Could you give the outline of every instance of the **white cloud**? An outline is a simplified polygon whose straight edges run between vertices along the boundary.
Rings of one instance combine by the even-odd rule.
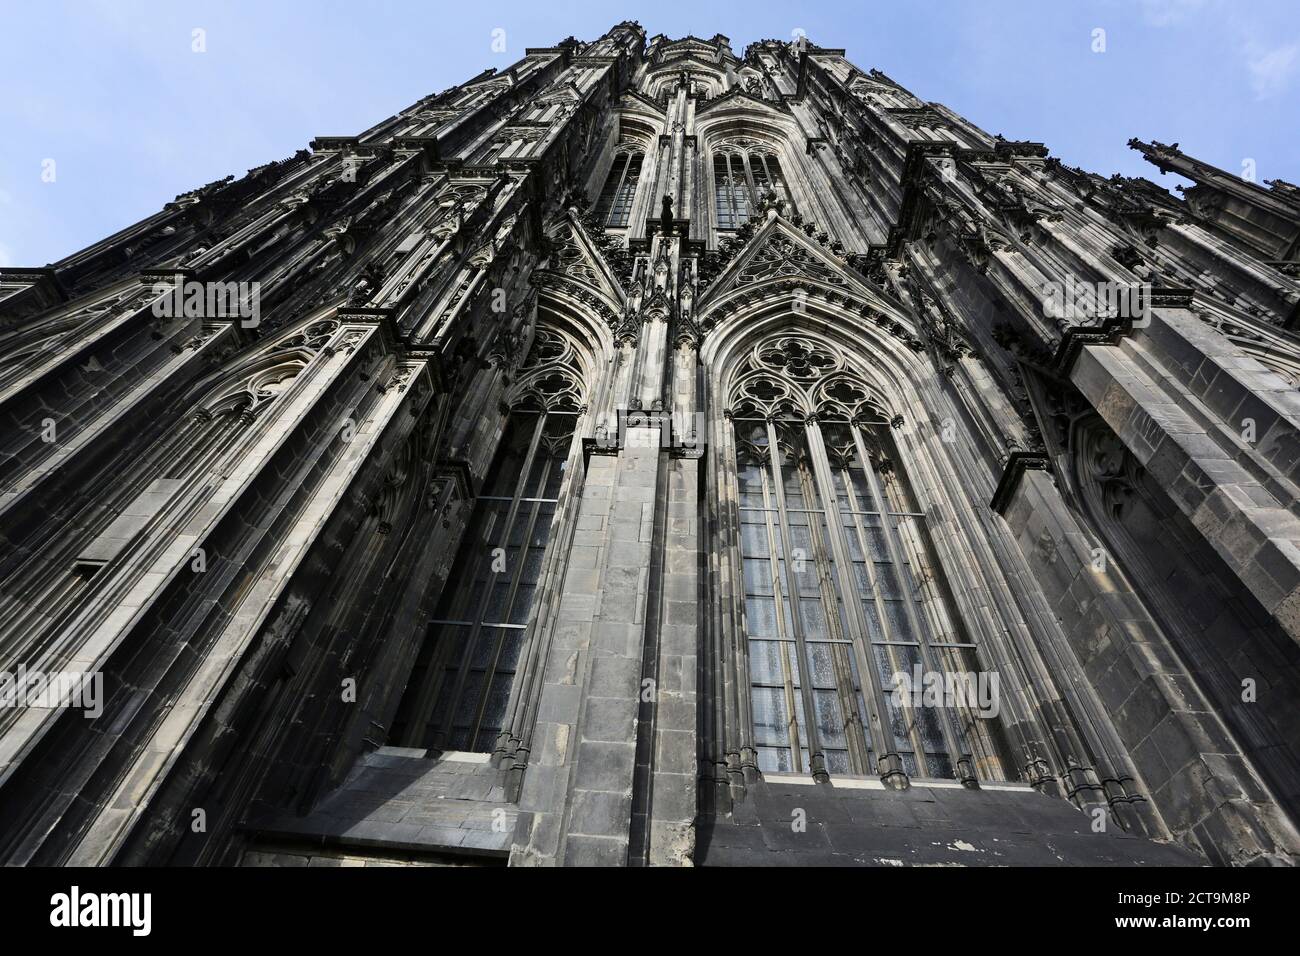
[[[1300,42],[1265,50],[1260,45],[1251,43],[1246,48],[1246,65],[1250,74],[1251,85],[1258,99],[1267,99],[1285,91],[1300,64]]]

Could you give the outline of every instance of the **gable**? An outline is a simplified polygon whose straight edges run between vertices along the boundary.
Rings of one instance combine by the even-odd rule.
[[[621,312],[625,298],[622,285],[600,248],[579,219],[570,212],[556,221],[548,232],[552,247],[547,267],[538,276],[544,282],[575,285],[588,293],[594,293],[604,307],[601,311]]]
[[[857,298],[881,301],[882,306],[896,311],[899,305],[886,303],[879,292],[854,276],[844,263],[783,217],[776,215],[766,220],[708,287],[702,298],[705,308],[742,288],[747,288],[782,279],[799,279],[841,289]]]

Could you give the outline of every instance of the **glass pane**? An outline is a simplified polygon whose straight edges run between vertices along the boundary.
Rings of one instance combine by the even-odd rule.
[[[746,594],[773,595],[772,571],[770,559],[766,558],[744,558],[743,563],[743,572]]]
[[[534,596],[537,589],[531,585],[526,586],[520,586],[517,590],[510,614],[508,623],[520,625],[527,624]]]
[[[811,663],[812,685],[818,688],[834,688],[836,684],[832,656],[833,645],[817,643],[809,643],[808,652]]]
[[[916,640],[902,601],[887,601],[883,602],[885,616],[889,625],[892,640],[899,641],[909,641]]]
[[[890,557],[884,530],[879,524],[880,520],[879,515],[867,515],[863,517],[864,528],[866,533],[869,552],[873,561],[889,561]]]
[[[842,748],[847,746],[837,693],[831,690],[815,690],[814,695],[814,702],[817,713],[818,730],[822,744],[827,747]]]
[[[922,705],[917,711],[918,725],[923,745],[928,752],[944,752],[945,746],[940,725],[940,721],[942,714],[942,708],[936,708]]]
[[[540,579],[544,558],[544,549],[537,547],[532,547],[527,551],[520,583],[528,585],[536,584]]]
[[[532,532],[529,539],[529,546],[533,548],[543,548],[548,544],[555,508],[555,504],[542,502],[534,506],[537,510],[537,518],[533,525]]]
[[[830,637],[826,616],[821,600],[817,597],[812,598],[801,598],[800,604],[801,616],[805,637],[810,640],[825,639]]]
[[[782,685],[785,679],[781,658],[783,645],[781,642],[762,640],[750,640],[748,644],[750,663],[750,678],[752,684]]]
[[[442,677],[429,719],[427,726],[435,730],[441,727],[445,721],[454,684],[456,671],[446,668],[442,673]]]
[[[479,633],[476,640],[470,662],[471,667],[485,669],[489,667],[496,652],[496,643],[500,630],[493,628],[482,628]]]
[[[760,770],[764,773],[789,773],[794,771],[792,751],[788,748],[757,747],[757,762]]]
[[[738,469],[737,480],[739,496],[739,505],[743,508],[748,507],[761,508],[765,507],[765,500],[763,494],[763,481],[761,467],[755,464],[747,464]]]
[[[514,677],[513,673],[497,673],[492,680],[485,708],[482,722],[484,727],[491,729],[491,735],[493,739],[485,742],[486,746],[492,746],[497,731],[503,722]]]
[[[926,754],[929,771],[931,777],[951,779],[955,778],[955,772],[951,761],[947,755],[942,753]]]
[[[819,593],[819,578],[817,566],[817,555],[813,546],[810,528],[797,526],[791,528],[792,550],[792,566],[802,596],[815,595]]]
[[[878,582],[882,596],[887,599],[899,599],[905,596],[899,586],[897,570],[893,565],[883,563],[877,563],[873,569]]]
[[[530,442],[538,420],[538,414],[530,412],[515,412],[510,417],[503,435],[499,453],[485,486],[484,494],[503,497],[512,497],[516,492]]]
[[[751,694],[755,741],[759,745],[788,745],[790,741],[789,734],[787,705],[784,690],[777,688],[753,688]]]
[[[843,517],[843,525],[848,548],[849,557],[856,562],[864,560],[861,537],[859,533],[853,515]]]
[[[479,670],[473,670],[467,675],[462,693],[457,702],[454,718],[455,726],[468,726],[473,719],[479,705],[484,681],[484,672]]]
[[[485,725],[479,732],[476,739],[474,750],[478,752],[490,752],[493,748],[500,731],[499,727],[491,727]]]
[[[868,628],[868,639],[872,642],[882,641],[886,638],[880,622],[879,613],[875,601],[869,597],[861,601]]]
[[[856,590],[859,596],[873,596],[872,585],[867,570],[865,562],[859,561],[853,562],[853,573]]]
[[[498,575],[492,586],[488,605],[483,614],[483,621],[494,623],[507,623],[506,618],[510,584],[509,578],[504,574]]]
[[[787,199],[789,198],[788,193],[785,187],[784,178],[778,162],[778,158],[774,155],[770,155],[765,157],[766,166],[771,180],[773,184],[782,195]]]
[[[746,618],[747,632],[750,637],[760,637],[774,638],[779,636],[777,631],[775,603],[771,598],[746,598]]]
[[[737,228],[748,220],[750,215],[749,190],[743,162],[741,156],[732,156],[730,165],[735,228]]]
[[[534,502],[520,502],[513,524],[510,529],[506,544],[512,549],[518,548],[524,544],[525,537],[528,532],[528,523],[534,508],[536,507]]]
[[[742,518],[741,533],[743,554],[748,557],[766,557],[769,553],[768,531],[765,523],[754,523],[752,514],[748,515],[742,512]]]
[[[879,678],[884,689],[889,722],[895,745],[900,751],[910,749],[909,724],[905,708],[906,697],[895,689],[900,686],[894,679],[896,669],[890,658],[886,648],[877,646],[873,648],[877,662]],[[904,688],[909,685],[903,684]]]
[[[620,153],[615,156],[597,204],[596,215],[598,221],[605,222],[609,220],[611,208],[613,207],[616,193],[628,161],[628,154]]]
[[[498,671],[516,671],[524,645],[525,631],[518,629],[502,629],[502,645],[498,660]]]

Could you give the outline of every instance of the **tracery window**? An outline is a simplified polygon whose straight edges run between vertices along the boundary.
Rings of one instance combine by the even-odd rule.
[[[735,140],[716,148],[713,153],[714,193],[717,228],[721,230],[738,230],[758,208],[769,188],[787,204],[787,212],[793,211],[788,189],[775,152],[765,145],[752,140]]]
[[[923,674],[975,674],[973,646],[963,635],[931,555],[924,521],[901,468],[882,405],[834,347],[799,335],[778,335],[754,347],[733,378],[728,394],[732,424],[753,733],[761,771],[882,774],[881,755],[888,754],[909,776],[948,778],[973,774],[972,750],[985,772],[1001,778],[995,721],[982,719],[964,702],[946,707],[899,690],[899,672],[918,685]],[[871,713],[879,716],[873,741]]]
[[[642,166],[643,156],[642,151],[620,151],[615,156],[597,205],[596,216],[608,228],[624,228],[628,225]]]
[[[521,369],[504,435],[464,536],[394,724],[393,737],[410,747],[490,752],[503,725],[515,673],[529,632],[529,618],[541,578],[553,520],[566,475],[569,455],[586,390],[574,341],[560,331],[543,327],[538,329],[530,357]]]

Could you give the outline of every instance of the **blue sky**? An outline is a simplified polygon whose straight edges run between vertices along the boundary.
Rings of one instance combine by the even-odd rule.
[[[843,47],[858,67],[881,69],[924,99],[943,102],[990,132],[1043,142],[1064,161],[1103,173],[1142,174],[1174,186],[1124,145],[1131,136],[1180,143],[1189,153],[1236,172],[1253,159],[1258,179],[1300,180],[1300,2],[1293,0],[930,0],[926,2],[635,2],[462,2],[202,0],[0,0],[0,265],[35,266],[59,259],[159,209],[179,193],[292,153],[317,135],[355,134],[425,95],[447,88],[489,67],[505,68],[531,46],[549,46],[569,35],[593,39],[619,19],[638,19],[650,34],[729,36],[738,55],[755,38],[790,38],[798,29],[823,46]],[[492,52],[492,30],[505,29],[506,54]],[[193,51],[193,30],[203,29],[206,52]],[[1105,52],[1093,52],[1096,29],[1105,30]]]

